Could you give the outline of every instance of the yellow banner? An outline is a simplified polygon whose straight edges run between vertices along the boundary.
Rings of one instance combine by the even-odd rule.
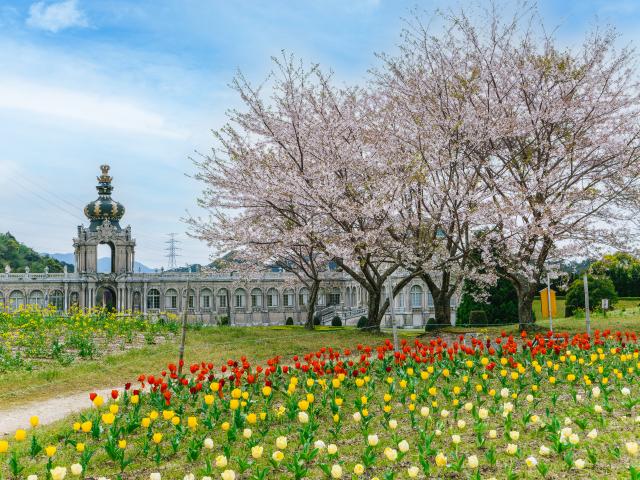
[[[540,291],[542,312],[542,316],[545,318],[549,318],[549,301],[548,297],[547,288]],[[551,288],[551,307],[552,317],[556,317],[557,313],[556,302],[556,292]]]

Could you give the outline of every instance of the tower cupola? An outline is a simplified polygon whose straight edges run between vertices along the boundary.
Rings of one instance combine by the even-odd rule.
[[[110,169],[109,165],[101,165],[101,175],[97,177],[98,183],[96,187],[99,195],[97,199],[89,203],[84,209],[84,213],[90,221],[89,231],[96,231],[98,227],[108,222],[119,231],[121,228],[119,222],[125,212],[124,206],[111,198],[113,187],[111,183],[113,178],[108,174]]]

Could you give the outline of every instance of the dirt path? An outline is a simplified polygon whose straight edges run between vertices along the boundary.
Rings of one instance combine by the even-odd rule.
[[[87,392],[46,400],[48,401],[30,403],[24,406],[16,407],[4,410],[0,410],[0,438],[9,435],[13,435],[16,430],[21,428],[26,429],[30,428],[29,420],[31,416],[37,415],[40,421],[40,425],[45,425],[53,423],[66,417],[71,414],[85,410],[91,406],[89,398],[89,392]],[[106,399],[110,396],[112,389],[103,389],[95,391]]]

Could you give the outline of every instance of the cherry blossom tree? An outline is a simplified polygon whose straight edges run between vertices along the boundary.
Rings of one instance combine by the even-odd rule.
[[[512,282],[517,292],[521,329],[532,324],[532,302],[549,257],[589,253],[583,249],[619,242],[615,230],[625,225],[630,213],[629,205],[637,200],[639,177],[639,98],[633,51],[626,48],[616,49],[616,32],[595,30],[586,37],[579,48],[563,49],[543,25],[534,9],[507,19],[495,8],[487,12],[450,12],[441,16],[445,26],[436,35],[421,38],[432,48],[441,49],[444,53],[432,52],[434,57],[442,59],[439,67],[450,80],[446,95],[463,101],[465,114],[460,120],[460,129],[471,146],[464,154],[465,161],[474,166],[491,197],[491,208],[483,208],[484,221],[477,227],[488,231],[483,237],[484,262],[492,265],[495,272]],[[462,56],[464,61],[450,61]]]
[[[482,276],[482,283],[495,281],[491,272],[482,272],[471,258],[479,237],[473,233],[487,220],[484,210],[488,205],[489,191],[481,180],[480,165],[472,156],[483,147],[484,125],[476,123],[473,110],[469,108],[464,82],[458,81],[452,72],[470,70],[470,54],[450,39],[444,44],[441,37],[432,36],[417,16],[404,30],[398,55],[380,55],[384,67],[374,71],[374,85],[392,119],[383,123],[379,135],[385,138],[385,144],[390,156],[401,160],[410,172],[410,180],[399,215],[399,224],[403,231],[411,233],[403,239],[403,248],[400,262],[420,271],[419,275],[433,294],[436,324],[449,323],[451,316],[451,300],[465,278]]]

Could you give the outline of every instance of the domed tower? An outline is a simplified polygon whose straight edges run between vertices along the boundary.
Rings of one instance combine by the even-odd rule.
[[[129,225],[123,230],[119,223],[125,212],[124,206],[111,198],[113,187],[111,183],[113,179],[109,174],[110,165],[101,165],[101,175],[97,177],[98,183],[96,187],[98,191],[98,198],[88,204],[84,209],[84,213],[90,221],[89,227],[78,226],[78,238],[74,238],[74,245],[76,265],[78,273],[97,273],[97,253],[98,245],[105,244],[111,248],[111,273],[133,273],[135,241],[131,236],[131,229]]]
[[[113,178],[107,174],[110,169],[109,165],[100,165],[102,175],[96,177],[99,183],[96,187],[99,194],[98,199],[89,203],[84,209],[84,212],[91,222],[89,229],[92,231],[96,231],[98,227],[107,222],[111,223],[114,228],[121,230],[119,223],[125,212],[123,205],[115,201],[110,197],[113,190],[111,183]]]

